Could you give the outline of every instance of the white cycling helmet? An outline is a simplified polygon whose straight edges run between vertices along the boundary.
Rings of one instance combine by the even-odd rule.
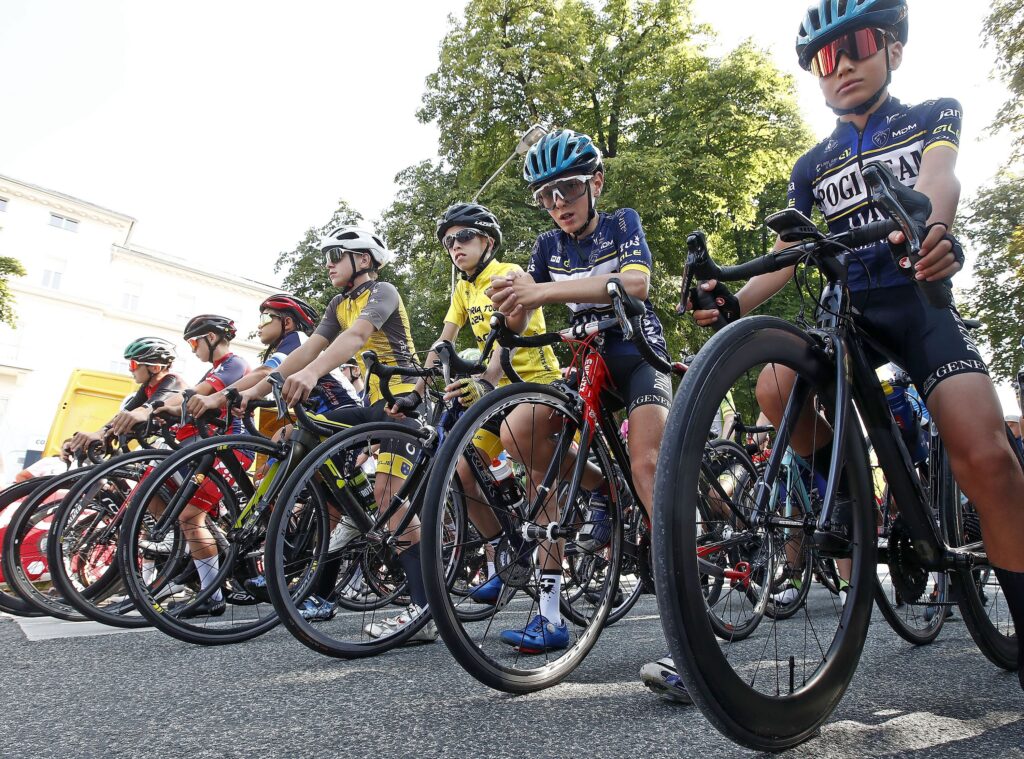
[[[366,252],[371,256],[378,268],[382,268],[393,261],[397,255],[388,249],[383,238],[373,232],[359,227],[347,225],[335,228],[320,239],[319,248],[323,253],[332,248],[341,248],[345,250],[357,252]]]

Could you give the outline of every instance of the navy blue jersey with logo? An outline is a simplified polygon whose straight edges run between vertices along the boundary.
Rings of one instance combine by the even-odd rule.
[[[639,216],[634,209],[625,208],[609,213],[600,213],[595,232],[585,240],[577,241],[558,228],[539,235],[533,249],[527,271],[536,282],[577,280],[592,276],[618,273],[633,270],[641,271],[650,276],[653,264]],[[667,360],[668,354],[662,326],[649,300],[645,304],[645,314],[642,320],[644,333],[650,345]],[[611,304],[568,303],[574,325],[595,321],[615,316]],[[620,328],[616,326],[604,332],[604,352],[610,355],[640,355],[632,343],[624,339]]]
[[[803,155],[795,164],[788,190],[788,205],[809,216],[813,205],[821,210],[832,233],[842,232],[886,217],[869,199],[861,171],[864,165],[875,160],[886,163],[900,183],[913,188],[917,182],[924,155],[931,149],[942,146],[958,150],[962,116],[960,102],[947,98],[927,101],[915,106],[906,106],[891,96],[869,119],[862,133],[850,122],[839,122],[831,136]],[[855,250],[859,260],[851,263],[848,282],[851,292],[906,285],[910,280],[893,263],[887,244],[883,241]]]
[[[331,373],[320,377],[309,398],[315,403],[314,412],[320,414],[335,408],[362,405],[359,395],[348,380],[343,375]],[[264,365],[275,371],[292,352],[301,346],[307,338],[304,333],[292,331],[283,336],[273,348],[271,354],[264,359]]]

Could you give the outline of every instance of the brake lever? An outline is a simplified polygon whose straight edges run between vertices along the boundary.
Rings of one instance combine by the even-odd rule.
[[[864,166],[862,173],[874,202],[878,203],[899,226],[905,237],[912,265],[916,262],[921,246],[917,226],[907,210],[896,197],[895,179],[888,167],[879,162],[873,162]],[[922,195],[927,201],[927,209],[923,215],[927,218],[930,214],[931,204],[927,197]]]
[[[696,288],[692,288],[693,280],[696,274],[695,269],[702,269],[709,266],[711,261],[705,234],[699,229],[687,236],[687,259],[685,265],[681,295],[683,307],[683,311],[679,311],[677,306],[677,315],[681,316],[686,313],[686,304],[690,299],[690,291],[693,290],[693,310],[718,310],[719,308],[714,296],[701,288],[700,283]],[[726,326],[727,322],[721,312],[712,327],[716,331]]]
[[[291,421],[289,410],[282,397],[281,390],[284,380],[282,376],[279,372],[273,372],[267,377],[267,381],[270,385],[277,408],[277,419],[287,419]]]
[[[606,290],[611,300],[612,305],[626,340],[632,340],[634,336],[634,328],[626,313],[622,298],[621,285],[616,281],[609,281],[606,285]]]

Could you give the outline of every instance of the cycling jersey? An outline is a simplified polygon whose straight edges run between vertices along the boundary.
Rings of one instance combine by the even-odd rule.
[[[310,399],[315,403],[314,412],[321,413],[339,407],[362,405],[358,394],[347,379],[343,377],[337,377],[332,374],[321,376],[310,395]],[[263,365],[273,370],[279,368],[289,354],[301,346],[307,338],[304,333],[292,331],[283,336],[273,348],[271,353],[264,361]]]
[[[250,369],[245,360],[230,352],[217,359],[196,385],[207,383],[213,388],[213,392],[218,392],[238,381],[242,377],[249,373]],[[182,441],[197,434],[196,427],[190,423],[179,427],[176,433],[176,439]],[[243,427],[240,418],[232,418],[224,434],[241,434]],[[219,418],[224,418],[227,410],[222,410]]]
[[[147,403],[152,404],[165,401],[169,396],[186,388],[184,381],[178,375],[168,374],[155,385],[144,384],[140,386],[135,394],[125,406],[124,410],[129,411],[139,408]]]
[[[320,324],[315,333],[332,342],[360,318],[369,321],[375,329],[365,344],[355,352],[354,357],[365,377],[366,373],[361,354],[364,350],[374,350],[383,365],[412,366],[415,350],[408,317],[403,300],[394,285],[376,280],[369,280],[348,292],[335,296],[331,301]],[[381,399],[378,376],[371,375],[367,377],[367,393],[371,404]],[[396,379],[389,385],[393,393],[405,393],[414,390],[414,384]]]
[[[495,309],[491,300],[484,291],[491,286],[489,278],[523,270],[515,264],[492,260],[472,282],[460,279],[455,288],[450,306],[444,320],[461,328],[468,321],[474,334],[478,348],[482,349],[486,338],[490,331],[489,320]],[[549,383],[561,377],[559,367],[551,345],[540,348],[519,348],[514,351],[512,359],[513,368],[525,382]],[[527,336],[542,334],[547,330],[542,309],[538,308],[533,313],[523,334]],[[503,375],[498,385],[507,385],[511,381]]]
[[[638,213],[632,209],[625,208],[609,213],[599,213],[597,226],[593,234],[585,240],[577,241],[558,228],[540,235],[535,243],[527,270],[536,282],[568,281],[635,270],[650,275],[653,264]],[[646,300],[642,326],[647,340],[655,351],[668,361],[668,352],[661,325],[649,300]],[[614,316],[611,304],[569,303],[573,324],[586,323]],[[640,355],[635,346],[624,338],[620,327],[616,326],[605,331],[602,352],[608,355]]]
[[[831,136],[803,155],[795,164],[788,190],[788,205],[809,216],[815,204],[824,215],[831,233],[839,233],[885,217],[868,196],[861,171],[866,162],[880,161],[888,165],[901,183],[912,188],[917,182],[923,157],[931,149],[942,146],[958,150],[962,116],[960,103],[952,99],[931,100],[915,106],[907,106],[891,97],[870,116],[862,133],[850,122],[839,122]],[[893,262],[887,243],[883,241],[857,249],[855,253],[860,262],[851,262],[848,286],[851,291],[902,286],[909,281]]]

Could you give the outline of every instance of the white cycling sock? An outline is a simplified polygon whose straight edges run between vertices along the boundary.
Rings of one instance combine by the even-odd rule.
[[[157,575],[157,571],[155,563],[153,560],[143,559],[142,564],[142,577],[146,585],[151,585],[156,577]]]
[[[205,590],[213,583],[219,571],[219,557],[216,555],[207,559],[193,559],[200,578],[201,589]],[[224,598],[219,588],[210,598],[211,601],[218,602]]]
[[[561,625],[561,616],[559,604],[560,589],[562,578],[561,573],[553,573],[543,572],[539,578],[540,614],[555,625]]]

